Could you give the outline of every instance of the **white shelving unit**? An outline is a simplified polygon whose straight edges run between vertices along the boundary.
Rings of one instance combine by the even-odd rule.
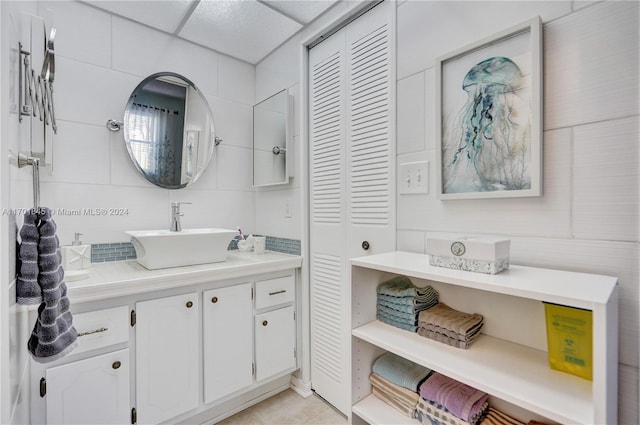
[[[496,398],[556,422],[576,424],[617,423],[618,303],[617,281],[616,277],[516,266],[495,276],[429,266],[426,255],[401,252],[394,252],[351,259],[352,414],[371,424],[414,424],[418,422],[403,416],[372,395],[368,379],[373,361],[382,353],[389,351],[486,392]],[[376,286],[393,275],[407,275],[418,286],[432,285],[439,291],[441,301],[451,305],[463,299],[481,309],[480,303],[492,304],[483,312],[485,319],[484,334],[467,350],[458,349],[385,324],[376,320]],[[550,369],[545,344],[539,342],[523,343],[522,335],[531,330],[546,329],[542,301],[591,310],[593,314],[593,381]],[[509,329],[510,323],[518,329]]]

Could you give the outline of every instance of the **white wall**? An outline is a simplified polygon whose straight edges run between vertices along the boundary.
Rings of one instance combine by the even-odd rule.
[[[398,249],[425,253],[425,238],[436,232],[506,235],[512,239],[512,263],[619,276],[620,287],[620,349],[619,424],[638,423],[639,221],[639,58],[639,4],[635,2],[589,4],[566,1],[546,2],[419,2],[411,0],[398,5],[398,164],[424,159],[430,162],[430,190],[428,195],[397,195]],[[434,58],[528,19],[539,14],[543,20],[544,88],[544,195],[538,198],[454,201],[438,201],[436,197],[435,172],[436,148],[434,104]]]
[[[521,1],[467,1],[398,1],[398,75],[397,164],[423,159],[431,162],[429,195],[397,195],[397,249],[424,253],[426,236],[439,232],[506,235],[512,239],[512,263],[619,276],[621,290],[620,325],[619,424],[639,423],[638,410],[639,236],[639,87],[639,11],[637,2]],[[435,94],[434,58],[537,15],[543,20],[544,90],[544,195],[540,198],[438,202],[435,193]],[[341,2],[320,20],[290,40],[256,66],[256,91],[258,100],[285,87],[300,87],[300,43],[317,29],[354,5],[350,2]],[[256,209],[270,211],[268,218],[257,218],[257,228],[275,226],[286,232],[286,222],[280,215],[282,200],[305,188],[287,187],[256,194]],[[298,157],[299,161],[306,167],[306,158]]]
[[[61,243],[71,243],[73,232],[80,232],[84,243],[116,242],[129,240],[123,230],[167,228],[169,224],[169,205],[171,201],[192,202],[184,207],[183,227],[254,228],[254,202],[251,184],[251,139],[252,135],[251,108],[255,100],[255,68],[251,65],[80,3],[47,1],[38,3],[38,14],[48,18],[57,29],[56,56],[55,102],[59,129],[54,141],[54,172],[42,176],[42,204],[54,208],[70,208],[122,207],[130,209],[127,216],[96,217],[86,216],[75,217],[57,216]],[[216,150],[210,167],[196,183],[184,190],[165,190],[150,184],[136,173],[124,148],[123,132],[111,133],[103,126],[108,118],[122,119],[126,102],[130,93],[144,77],[159,71],[171,71],[183,74],[194,82],[206,96],[214,114],[216,133],[224,141]]]
[[[255,101],[255,70],[254,66],[77,2],[39,2],[1,1],[1,9],[1,124],[2,134],[0,154],[4,160],[0,167],[0,208],[30,208],[33,204],[30,167],[19,169],[7,160],[10,153],[26,152],[28,147],[28,124],[19,124],[16,113],[9,112],[15,101],[17,77],[14,71],[17,43],[20,38],[20,12],[42,17],[57,29],[55,44],[56,68],[54,87],[54,103],[59,128],[54,140],[54,164],[52,173],[41,170],[41,205],[64,209],[128,207],[128,216],[101,217],[57,215],[58,235],[62,244],[70,244],[74,232],[80,232],[84,243],[120,242],[127,241],[124,230],[168,228],[170,201],[192,202],[184,207],[183,227],[242,227],[252,232],[255,226],[253,189],[251,185],[252,107]],[[225,140],[217,149],[210,167],[198,182],[186,189],[173,191],[157,188],[137,175],[127,155],[122,133],[111,133],[104,127],[108,118],[122,119],[128,96],[146,75],[162,71],[179,72],[192,80],[206,96],[213,111],[217,135]],[[28,314],[24,308],[15,304],[16,233],[23,217],[3,214],[0,218],[2,270],[0,292],[0,365],[2,376],[0,391],[0,423],[28,423],[28,392],[26,340],[31,332]]]

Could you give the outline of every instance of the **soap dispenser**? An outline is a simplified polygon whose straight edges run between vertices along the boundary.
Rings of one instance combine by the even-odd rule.
[[[80,239],[81,233],[74,233],[74,240],[70,246],[62,246],[62,262],[64,270],[79,270],[88,269],[91,265],[91,246],[88,244],[83,245]]]

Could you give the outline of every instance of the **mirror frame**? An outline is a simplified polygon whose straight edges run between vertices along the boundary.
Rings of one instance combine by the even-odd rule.
[[[252,152],[252,183],[253,187],[268,187],[289,184],[292,176],[290,170],[292,165],[291,162],[292,145],[291,140],[293,133],[291,126],[293,121],[292,118],[293,106],[292,97],[289,93],[288,89],[283,89],[255,104],[252,109],[253,129]],[[255,115],[256,107],[281,94],[285,94],[285,121],[284,125],[285,131],[285,152],[281,153],[284,157],[285,165],[283,180],[256,184],[256,134]]]
[[[193,184],[205,173],[211,164],[217,142],[215,134],[215,125],[213,112],[205,96],[195,84],[191,80],[180,74],[168,71],[155,73],[148,76],[141,81],[130,94],[126,104],[123,123],[123,139],[131,162],[140,176],[153,185],[166,189],[181,189]],[[160,79],[163,77],[169,77],[181,81],[187,89],[191,88],[198,96],[211,119],[211,131],[210,140],[203,141],[210,144],[210,151],[201,171],[197,172],[188,182],[172,185],[164,184],[150,179],[148,173],[141,167],[132,150],[128,135],[128,116],[134,94],[138,92],[147,84],[151,81]],[[186,142],[185,129],[183,127],[183,134],[182,147]],[[185,125],[186,123],[186,113],[185,114]]]

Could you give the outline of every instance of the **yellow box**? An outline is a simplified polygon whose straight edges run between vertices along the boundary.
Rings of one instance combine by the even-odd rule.
[[[592,311],[544,302],[547,331],[548,355],[550,365],[552,369],[569,373],[592,381],[593,333]]]

